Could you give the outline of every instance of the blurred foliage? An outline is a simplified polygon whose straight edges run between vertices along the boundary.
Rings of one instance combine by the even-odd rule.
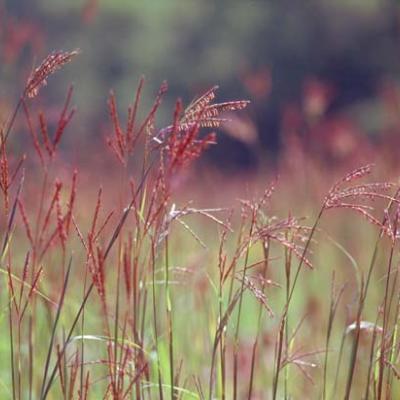
[[[32,59],[39,60],[52,49],[70,49],[78,47],[82,50],[81,58],[56,79],[65,80],[65,84],[52,85],[47,95],[51,101],[59,99],[69,81],[76,82],[76,101],[80,110],[81,126],[105,120],[105,98],[110,88],[115,88],[122,110],[131,100],[139,77],[144,74],[149,82],[146,88],[147,105],[162,81],[166,79],[170,85],[169,103],[164,112],[164,119],[170,117],[174,99],[181,95],[187,103],[196,93],[217,83],[221,86],[221,98],[247,97],[253,101],[252,118],[256,123],[261,142],[274,149],[279,142],[283,109],[289,102],[300,103],[305,80],[310,77],[322,80],[335,87],[335,97],[327,111],[333,113],[367,100],[368,115],[379,114],[379,104],[369,101],[376,97],[379,86],[384,79],[396,82],[399,75],[399,7],[392,0],[306,0],[299,2],[288,1],[234,0],[225,1],[165,0],[140,1],[122,0],[6,0],[2,8],[3,27],[12,17],[17,22],[35,24],[38,30],[24,43],[11,67],[2,62],[0,77],[2,98],[7,96],[21,72],[15,65],[32,65]],[[232,157],[233,162],[251,163],[251,155],[243,156],[246,146],[230,138],[224,139],[232,153],[240,145],[239,155]],[[371,117],[371,122],[377,131],[381,128],[378,117]],[[8,36],[3,32],[0,39],[3,49]]]

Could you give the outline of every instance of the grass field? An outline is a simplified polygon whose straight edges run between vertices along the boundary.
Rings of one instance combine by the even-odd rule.
[[[68,126],[74,114],[71,87],[56,119],[38,111],[35,102],[48,78],[75,58],[76,52],[55,52],[32,72],[14,112],[1,129],[0,184],[2,192],[2,225],[0,307],[0,399],[24,399],[339,399],[395,399],[400,396],[398,319],[400,300],[398,269],[399,187],[395,173],[385,165],[385,157],[377,152],[361,165],[327,166],[295,147],[283,152],[279,178],[270,173],[227,179],[208,169],[200,180],[193,164],[210,145],[218,145],[216,136],[207,132],[225,123],[226,112],[241,114],[248,101],[215,102],[216,88],[212,88],[185,107],[178,101],[169,127],[157,128],[156,115],[167,88],[164,83],[145,117],[137,117],[144,81],[140,81],[128,113],[118,110],[114,93],[108,99],[111,135],[82,152],[94,152],[100,161],[75,166],[64,160],[58,149],[64,135],[73,135]],[[17,122],[29,146],[24,156],[13,137]]]

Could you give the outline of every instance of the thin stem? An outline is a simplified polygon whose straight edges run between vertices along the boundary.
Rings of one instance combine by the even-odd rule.
[[[272,396],[273,400],[276,400],[281,364],[283,346],[281,342],[282,342],[283,338],[283,334],[287,326],[287,319],[289,308],[294,292],[301,269],[304,263],[304,259],[306,255],[310,245],[318,224],[322,216],[325,209],[325,202],[319,212],[305,244],[296,272],[294,276],[293,283],[287,298],[286,304],[283,311],[277,349],[277,360],[275,368],[275,374],[273,382]]]
[[[13,126],[15,122],[16,117],[21,106],[23,102],[25,96],[23,94],[19,99],[10,118],[6,128],[3,135],[2,136],[2,141],[1,145],[5,144],[7,140]]]
[[[251,244],[252,244],[251,240],[255,223],[255,216],[253,216],[250,227],[249,232],[249,242],[247,246],[245,255],[244,264],[243,275],[241,281],[241,295],[239,299],[238,310],[234,342],[234,353],[233,376],[233,399],[236,400],[237,398],[237,386],[238,364],[238,356],[239,336],[241,316],[243,297],[244,290],[247,270],[250,251]]]

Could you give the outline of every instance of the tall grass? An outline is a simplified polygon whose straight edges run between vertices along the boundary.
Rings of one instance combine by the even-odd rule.
[[[110,135],[106,139],[105,154],[112,156],[109,173],[119,179],[104,178],[101,189],[81,185],[80,180],[97,172],[79,166],[61,167],[59,146],[77,110],[72,107],[73,87],[69,89],[56,124],[49,123],[45,112],[38,112],[35,100],[52,74],[74,59],[78,51],[52,53],[33,71],[10,116],[1,129],[0,182],[2,197],[1,304],[1,398],[24,399],[77,398],[158,399],[365,398],[395,398],[399,396],[398,345],[399,284],[398,279],[398,223],[399,189],[389,181],[363,183],[373,171],[373,165],[356,168],[337,180],[324,174],[324,185],[334,182],[309,219],[296,217],[286,203],[293,201],[293,210],[300,205],[299,180],[274,180],[260,196],[241,197],[233,206],[211,204],[205,208],[196,206],[197,199],[185,204],[179,195],[182,177],[206,149],[217,142],[216,133],[202,133],[228,123],[228,114],[246,108],[248,101],[215,102],[217,87],[213,87],[184,108],[181,100],[177,101],[170,125],[158,129],[156,117],[168,87],[163,82],[147,114],[140,108],[145,79],[140,79],[125,125],[120,120],[115,92],[109,94]],[[13,146],[16,120],[31,140],[26,155],[16,156]],[[342,244],[335,233],[353,228],[352,241]],[[346,246],[362,246],[359,252],[348,250]],[[278,193],[280,189],[293,191],[291,196]]]

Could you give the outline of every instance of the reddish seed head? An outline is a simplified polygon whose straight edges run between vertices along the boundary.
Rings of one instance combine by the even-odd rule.
[[[343,187],[345,183],[351,182],[355,180],[360,179],[371,173],[373,165],[371,164],[356,169],[346,175],[340,180],[333,185],[325,199],[323,206],[324,210],[341,208],[342,209],[349,209],[361,215],[370,223],[379,227],[382,233],[386,233],[390,237],[394,237],[390,225],[390,221],[380,221],[371,213],[375,210],[374,206],[363,204],[367,201],[373,201],[379,199],[387,200],[391,203],[400,203],[396,195],[392,196],[386,192],[395,186],[389,182],[382,182],[361,184],[347,187]]]
[[[48,55],[42,62],[33,72],[30,76],[27,82],[25,89],[24,94],[31,98],[35,97],[38,94],[41,87],[46,85],[48,77],[68,63],[77,55],[81,52],[77,49],[69,52],[56,51]]]

